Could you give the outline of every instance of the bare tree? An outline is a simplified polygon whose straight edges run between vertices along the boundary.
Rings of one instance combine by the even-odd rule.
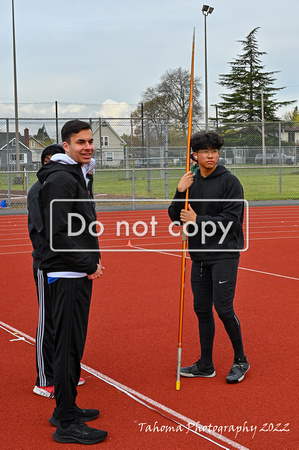
[[[160,81],[156,86],[147,88],[141,95],[141,101],[133,114],[134,117],[141,117],[141,105],[143,105],[143,112],[144,116],[150,123],[158,125],[167,118],[170,123],[177,124],[178,131],[182,131],[185,136],[187,136],[189,108],[190,86],[191,74],[180,67],[172,70],[168,70],[161,77]],[[200,93],[202,88],[199,77],[194,77],[193,96],[193,103],[192,107],[194,121],[202,117],[202,108],[199,101]],[[157,133],[160,133],[157,127]]]

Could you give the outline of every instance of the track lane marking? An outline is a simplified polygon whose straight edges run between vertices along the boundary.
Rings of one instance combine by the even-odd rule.
[[[178,424],[202,438],[205,439],[219,447],[225,450],[230,450],[229,448],[224,446],[210,438],[196,431],[197,428],[204,427],[199,422],[189,418],[173,410],[138,392],[95,370],[84,364],[81,364],[81,368],[101,380],[121,391],[136,401],[150,409],[160,414],[164,417]],[[36,341],[35,339],[19,330],[1,321],[0,322],[0,328],[9,333],[15,336],[17,335],[22,336],[17,340],[22,340],[32,346]],[[204,432],[214,438],[224,442],[234,448],[241,450],[249,450],[248,448],[222,435],[211,430],[207,429]],[[176,420],[169,417],[160,411],[169,414],[176,418],[181,420],[187,424],[187,426],[182,424]],[[190,429],[190,425],[194,426],[196,430]],[[158,407],[161,411],[157,409]]]
[[[262,274],[264,274],[277,277],[285,278],[294,280],[299,281],[299,278],[278,274],[262,271],[254,269],[247,268],[241,267],[239,265],[239,269],[243,270],[250,271]],[[161,251],[157,250],[156,251],[152,249],[153,250],[148,250],[141,247],[138,247],[131,244],[131,247],[142,250],[152,252],[154,252],[170,256],[179,257],[181,257],[181,254],[175,254]],[[191,260],[190,256],[186,256],[186,260],[187,259]]]

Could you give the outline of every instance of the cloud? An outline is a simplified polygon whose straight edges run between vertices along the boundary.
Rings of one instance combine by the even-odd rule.
[[[18,118],[46,118],[55,117],[55,111],[53,103],[46,103],[42,104],[34,103],[19,103],[18,106]],[[13,103],[0,103],[0,117],[5,118],[15,118],[15,107]]]
[[[3,103],[0,102],[0,117],[5,118],[9,118],[14,117],[14,106],[13,104],[9,104]]]
[[[118,102],[107,98],[102,104],[94,105],[96,104],[64,103],[58,103],[58,118],[95,118],[99,117],[106,118],[125,118],[129,117],[132,110],[132,106],[124,102]],[[18,114],[19,118],[55,118],[55,103],[33,103],[22,103],[18,105]],[[0,117],[5,118],[15,118],[15,113],[14,104],[0,102]]]
[[[58,114],[60,118],[62,116],[67,117],[76,117],[79,115],[82,117],[86,111],[87,106],[83,104],[76,104],[72,103],[74,104],[58,105]]]
[[[32,103],[28,104],[21,104],[19,107],[19,111],[18,113],[19,117],[52,117],[53,115],[54,107],[53,109],[53,104],[47,106],[47,105],[43,106],[39,106]]]
[[[128,104],[125,102],[117,102],[113,100],[109,99],[108,99],[101,104],[101,108],[97,111],[93,112],[95,117],[112,118],[129,118],[132,110],[132,107]]]

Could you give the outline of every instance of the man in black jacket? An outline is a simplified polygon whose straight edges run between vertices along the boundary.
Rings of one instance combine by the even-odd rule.
[[[52,303],[48,285],[47,274],[40,269],[41,259],[41,238],[40,233],[43,227],[39,204],[39,195],[42,185],[38,179],[29,190],[27,199],[28,217],[28,227],[29,235],[33,248],[32,256],[33,258],[33,274],[36,286],[39,309],[39,316],[36,334],[36,361],[37,377],[35,386],[33,392],[38,395],[50,398],[54,398],[54,371],[53,367],[54,347],[54,330],[52,312]],[[61,145],[55,144],[51,144],[42,151],[41,158],[41,164],[43,165],[49,162],[52,156],[58,154],[63,154],[66,152]],[[78,385],[84,384],[85,380],[80,377]]]
[[[43,217],[43,240],[41,260],[41,269],[47,272],[50,294],[53,304],[54,338],[54,380],[56,407],[50,420],[57,428],[53,435],[56,442],[71,443],[92,444],[103,441],[107,435],[106,431],[90,428],[84,422],[97,418],[100,412],[96,409],[81,409],[76,405],[77,387],[80,375],[80,366],[85,344],[93,280],[101,277],[104,269],[101,263],[98,239],[92,225],[96,222],[95,207],[91,197],[90,178],[84,168],[91,160],[94,152],[93,135],[89,124],[78,120],[71,120],[64,125],[61,132],[65,154],[54,158],[38,171],[38,178],[43,185],[40,192],[40,205]]]
[[[215,132],[198,133],[192,135],[191,144],[194,156],[197,160],[199,168],[195,176],[190,170],[180,180],[172,203],[169,208],[169,215],[172,221],[179,221],[184,224],[183,228],[188,236],[188,247],[192,261],[191,276],[191,284],[194,300],[194,310],[198,318],[201,354],[200,359],[191,366],[181,368],[180,375],[187,377],[212,377],[216,375],[213,362],[213,346],[215,330],[215,325],[213,313],[213,304],[219,317],[222,321],[232,344],[234,352],[234,362],[225,380],[229,383],[236,383],[243,380],[249,366],[243,347],[240,323],[234,311],[233,304],[239,260],[239,251],[244,247],[243,228],[242,230],[244,212],[243,189],[238,179],[223,166],[217,165],[220,149],[223,144],[223,138]],[[183,207],[187,189],[189,189],[189,198],[188,211]]]

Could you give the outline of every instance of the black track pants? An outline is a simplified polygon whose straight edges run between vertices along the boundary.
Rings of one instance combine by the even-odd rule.
[[[240,323],[234,312],[233,303],[235,291],[239,258],[222,260],[198,262],[193,261],[191,272],[191,284],[194,300],[194,310],[198,318],[201,349],[201,359],[207,364],[212,363],[212,354],[215,329],[215,325],[213,311],[213,304],[219,317],[223,323],[230,339],[235,353],[235,357],[242,357],[244,355]]]
[[[39,317],[36,335],[36,363],[37,375],[36,386],[54,386],[53,358],[54,356],[54,330],[52,308],[52,302],[50,297],[48,281],[46,273],[38,269],[33,269],[33,273],[36,285],[39,308]]]
[[[60,278],[53,282],[49,285],[51,297],[53,301],[55,338],[54,343],[54,379],[56,406],[55,417],[65,421],[76,419],[77,414],[75,409],[77,392],[77,386],[80,376],[80,364],[83,354],[86,338],[89,312],[92,289],[92,281],[85,277],[81,278]]]

